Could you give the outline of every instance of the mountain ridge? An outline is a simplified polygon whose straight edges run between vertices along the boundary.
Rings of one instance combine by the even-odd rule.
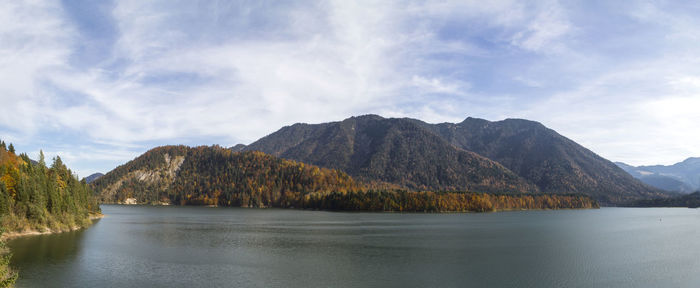
[[[439,167],[445,171],[470,170],[464,167],[455,169],[464,162],[452,154],[442,155],[428,147],[437,147],[443,151],[459,151],[489,163],[494,162],[538,189],[534,190],[546,193],[585,193],[608,205],[615,205],[649,197],[665,197],[664,192],[645,184],[631,176],[611,162],[538,122],[515,118],[492,122],[487,120],[469,117],[459,123],[445,123],[431,124],[413,118],[385,118],[372,114],[347,118],[341,121],[316,124],[298,123],[284,127],[246,146],[245,151],[257,150],[285,158],[345,171],[354,177],[359,177],[365,180],[380,180],[400,184],[410,188],[425,187],[444,189],[454,186],[430,183],[438,177],[436,171],[425,171],[421,165],[411,165],[413,160],[421,164],[420,157],[429,158],[426,162]],[[419,173],[431,176],[396,182],[395,177],[387,176],[388,165],[401,171],[392,174],[413,175]],[[464,165],[472,167],[471,172],[479,175],[480,166]],[[375,167],[377,157],[383,160],[392,160]],[[401,165],[408,158],[412,159],[409,165]],[[395,142],[400,145],[392,145],[387,143]]]
[[[700,157],[690,157],[682,161],[671,165],[651,165],[633,166],[620,162],[616,162],[616,164],[633,176],[653,186],[670,191],[685,193],[700,191]]]
[[[511,193],[538,192],[537,188],[500,164],[475,153],[455,147],[438,136],[409,121],[395,118],[388,119],[373,114],[354,117],[340,121],[317,124],[305,124],[299,123],[285,127],[245,147],[244,151],[260,151],[284,158],[344,171],[352,176],[365,181],[379,181],[392,183],[418,190],[437,190]]]
[[[522,177],[531,181],[546,193],[554,193],[569,192],[590,194],[603,203],[616,204],[643,198],[662,196],[663,192],[644,184],[630,176],[612,162],[603,158],[586,148],[538,122],[529,120],[514,118],[498,121],[492,121],[469,117],[459,123],[444,123],[431,125],[424,122],[427,128],[442,136],[455,146],[472,151],[500,163]]]

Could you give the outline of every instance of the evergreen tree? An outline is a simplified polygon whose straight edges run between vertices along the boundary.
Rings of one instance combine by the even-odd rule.
[[[40,167],[46,167],[45,157],[42,149],[41,151],[40,149],[39,162]]]
[[[40,162],[35,164],[25,153],[18,156],[11,152],[0,149],[0,213],[2,226],[10,231],[25,230],[41,230],[48,228],[55,230],[66,230],[76,226],[81,227],[89,224],[90,213],[99,213],[99,208],[89,186],[75,177],[69,169],[65,166],[60,157],[56,157],[50,168],[45,166],[43,152],[40,152]]]

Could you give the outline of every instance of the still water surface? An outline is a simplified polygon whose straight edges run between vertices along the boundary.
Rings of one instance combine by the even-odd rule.
[[[269,209],[122,206],[101,206],[106,217],[86,230],[54,235],[36,236],[12,240],[9,244],[14,254],[13,265],[21,271],[17,287],[700,287],[700,210],[679,208],[661,209],[604,208],[596,210],[529,211],[476,214],[430,214],[348,213]]]

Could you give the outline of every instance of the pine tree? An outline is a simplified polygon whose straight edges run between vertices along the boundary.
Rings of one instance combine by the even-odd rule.
[[[39,162],[40,166],[41,167],[46,167],[45,157],[43,151],[44,150],[40,150]]]

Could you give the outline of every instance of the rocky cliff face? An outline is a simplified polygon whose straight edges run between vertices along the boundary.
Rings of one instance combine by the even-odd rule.
[[[178,156],[172,157],[167,153],[163,154],[164,165],[157,167],[154,169],[141,169],[132,171],[125,175],[115,182],[107,186],[103,191],[103,197],[113,198],[124,184],[125,183],[130,183],[135,181],[143,184],[147,186],[155,188],[159,191],[164,191],[175,179],[176,174],[185,159],[185,156]],[[128,199],[133,199],[133,197],[129,197]]]
[[[102,177],[96,180],[91,184],[99,193],[99,198],[102,203],[123,203],[128,198],[134,198],[139,199],[139,203],[145,202],[150,203],[159,203],[167,200],[164,196],[168,188],[175,180],[178,172],[185,160],[186,156],[186,150],[184,146],[170,146],[166,147],[161,147],[151,150],[133,161],[119,167]],[[148,194],[150,197],[143,197]],[[147,191],[153,191],[149,194]]]

